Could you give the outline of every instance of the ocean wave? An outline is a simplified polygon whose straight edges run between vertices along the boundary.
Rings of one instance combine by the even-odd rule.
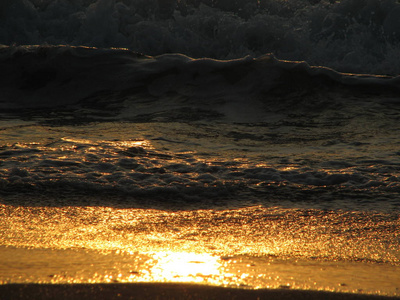
[[[5,45],[60,44],[80,45],[107,48],[114,47],[123,47],[150,55],[159,55],[167,53],[181,53],[195,58],[206,57],[220,59],[230,59],[243,57],[247,55],[257,57],[267,53],[274,53],[279,59],[307,61],[311,65],[320,65],[329,67],[345,72],[380,74],[399,74],[400,68],[398,57],[400,34],[400,4],[395,0],[296,1],[266,0],[256,1],[188,0],[184,1],[130,0],[7,0],[0,3],[0,43]]]
[[[23,109],[41,109],[77,105],[88,108],[92,107],[107,112],[123,109],[128,114],[127,104],[131,103],[131,110],[138,110],[140,102],[163,100],[165,105],[171,97],[169,105],[181,110],[183,104],[199,113],[210,108],[220,108],[217,113],[227,114],[234,107],[244,103],[249,107],[253,107],[256,115],[259,105],[280,109],[284,107],[311,107],[316,110],[329,105],[329,99],[322,95],[330,90],[339,93],[344,90],[359,97],[378,93],[388,101],[396,102],[399,86],[399,77],[340,73],[326,67],[313,67],[304,62],[285,61],[276,59],[274,55],[269,54],[254,58],[249,56],[233,60],[196,59],[180,54],[166,54],[154,57],[142,55],[125,49],[106,49],[66,46],[2,46],[0,50],[0,64],[3,71],[0,77],[0,89],[3,96],[0,102],[3,112],[14,112]],[[311,94],[318,96],[312,97],[304,97]]]

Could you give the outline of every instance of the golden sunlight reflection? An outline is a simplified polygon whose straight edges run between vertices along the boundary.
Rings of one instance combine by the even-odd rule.
[[[146,281],[162,281],[169,282],[167,281],[180,282],[207,282],[214,277],[219,276],[221,271],[220,268],[222,266],[218,257],[205,253],[196,254],[198,253],[176,252],[157,252],[153,257],[149,263],[153,266],[143,275],[142,279]]]
[[[150,141],[146,140],[133,140],[129,141],[125,141],[115,142],[115,144],[121,147],[150,147]]]
[[[400,282],[398,236],[396,232],[399,220],[385,214],[368,215],[358,212],[307,210],[255,207],[225,210],[168,211],[151,209],[97,207],[28,207],[0,204],[0,283],[75,283],[142,282],[184,282],[222,286],[253,288],[271,288],[324,290],[361,293],[370,293],[388,295],[399,295]]]
[[[150,147],[150,142],[149,140],[141,139],[117,141],[99,140],[93,140],[83,139],[68,137],[64,137],[60,139],[63,141],[68,142],[76,144],[87,144],[87,145],[100,143],[109,144],[118,147]]]

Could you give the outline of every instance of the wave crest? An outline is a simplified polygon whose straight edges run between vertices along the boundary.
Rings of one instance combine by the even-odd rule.
[[[304,60],[313,65],[322,65],[346,72],[364,72],[378,74],[400,74],[400,64],[397,58],[400,36],[400,4],[395,0],[377,0],[361,1],[351,0],[337,1],[244,1],[194,1],[120,0],[76,0],[72,1],[54,0],[4,0],[0,6],[0,43],[8,45],[13,44],[64,44],[100,47],[124,47],[150,55],[158,55],[166,53],[181,53],[193,57],[208,57],[220,59],[229,59],[242,57],[246,55],[257,56],[271,52],[281,59],[296,60]]]

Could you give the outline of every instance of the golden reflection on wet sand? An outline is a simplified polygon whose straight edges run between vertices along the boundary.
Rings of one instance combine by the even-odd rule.
[[[149,267],[148,270],[142,272],[139,280],[147,282],[181,282],[204,283],[217,283],[216,278],[220,277],[222,271],[219,257],[204,253],[199,254],[187,252],[158,252],[153,254],[151,259],[147,263]]]
[[[164,211],[160,210],[124,209],[105,207],[19,207],[0,205],[0,270],[0,282],[5,283],[89,283],[136,282],[186,282],[246,288],[281,288],[319,290],[392,295],[399,295],[400,282],[398,242],[395,231],[398,226],[398,219],[381,214],[369,215],[353,212],[327,212],[312,210],[306,212],[294,209],[252,207],[230,210]]]
[[[385,264],[371,264],[352,262],[336,262],[301,260],[285,260],[269,257],[241,256],[227,257],[186,252],[157,252],[144,254],[134,253],[103,252],[86,250],[64,250],[9,248],[0,247],[0,284],[13,283],[67,284],[88,283],[94,284],[103,283],[172,283],[193,283],[217,286],[253,289],[286,289],[375,294],[394,296],[399,296],[399,289],[398,285],[400,277],[398,267]]]

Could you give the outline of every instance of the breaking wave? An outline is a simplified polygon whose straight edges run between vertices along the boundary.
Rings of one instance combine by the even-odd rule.
[[[4,112],[26,108],[58,107],[71,105],[96,106],[99,110],[112,104],[120,108],[122,102],[134,102],[139,98],[168,98],[168,95],[175,95],[173,101],[179,105],[184,101],[201,109],[226,105],[231,106],[240,103],[248,105],[252,99],[259,101],[271,107],[284,105],[292,107],[305,99],[304,94],[321,94],[328,90],[348,90],[352,93],[379,93],[383,95],[397,94],[399,87],[399,77],[360,75],[342,73],[323,67],[311,67],[307,63],[279,60],[270,54],[255,58],[249,56],[235,60],[193,59],[181,54],[166,54],[154,57],[147,56],[123,49],[105,49],[65,46],[2,46],[0,50],[0,63],[2,70],[0,85],[3,97],[0,102]],[[312,98],[308,97],[308,106],[318,110],[322,100],[327,105],[323,95]],[[387,101],[398,101],[393,97]]]
[[[183,1],[135,0],[8,0],[0,3],[0,43],[7,45],[63,44],[109,48],[114,47],[123,47],[149,55],[159,55],[167,53],[181,53],[195,58],[206,57],[220,59],[240,58],[248,55],[255,57],[268,53],[274,53],[279,59],[307,61],[311,65],[326,66],[344,72],[350,72],[394,75],[400,73],[400,63],[398,58],[400,35],[400,5],[397,0],[373,0],[363,1],[353,0],[333,1],[319,0],[307,1],[289,0],[255,1],[189,0]]]

